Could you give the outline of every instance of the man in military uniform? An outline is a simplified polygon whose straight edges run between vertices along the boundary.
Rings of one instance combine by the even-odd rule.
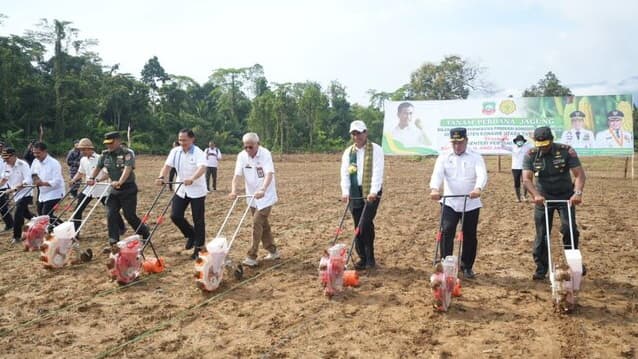
[[[577,148],[593,148],[595,138],[593,132],[584,128],[585,113],[581,111],[573,111],[570,115],[572,128],[570,130],[563,132],[561,139],[561,143]]]
[[[596,134],[596,148],[633,148],[633,134],[629,132],[622,130],[624,115],[623,111],[614,110],[607,113],[608,125],[608,129],[601,131]]]
[[[575,212],[574,206],[582,202],[583,189],[585,184],[585,173],[581,165],[576,152],[571,146],[553,142],[553,136],[550,127],[539,127],[534,132],[535,148],[530,150],[524,158],[523,167],[523,183],[525,187],[531,194],[535,203],[534,217],[536,230],[536,235],[533,250],[533,255],[536,266],[536,270],[533,276],[533,280],[543,280],[548,272],[548,257],[546,241],[546,226],[544,204],[545,200],[570,200],[574,241],[574,245],[578,249],[579,232],[576,227]],[[561,230],[564,246],[570,245],[570,236],[568,212],[567,207],[563,204],[552,206],[548,205],[549,223],[551,229],[554,211],[558,210],[561,223]],[[587,273],[583,265],[583,276]],[[571,174],[575,177],[572,183]]]
[[[103,143],[107,146],[107,150],[103,151],[93,172],[87,180],[87,184],[91,186],[95,184],[95,178],[102,169],[106,169],[112,181],[111,185],[113,188],[107,202],[108,211],[107,218],[109,241],[111,246],[119,242],[120,230],[118,223],[119,212],[121,208],[126,220],[145,240],[149,235],[149,231],[146,225],[142,224],[140,218],[136,215],[137,195],[138,190],[135,180],[135,175],[133,170],[135,166],[135,157],[131,150],[122,148],[121,146],[120,135],[118,132],[110,132],[105,134]]]

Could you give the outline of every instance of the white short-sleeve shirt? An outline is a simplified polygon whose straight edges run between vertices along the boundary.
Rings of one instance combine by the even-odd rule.
[[[181,182],[192,177],[200,167],[206,167],[206,160],[204,152],[198,146],[192,145],[188,151],[184,151],[181,146],[174,147],[170,152],[165,162],[166,165],[176,169],[177,175],[175,181]],[[208,192],[205,176],[201,176],[188,186],[184,184],[172,187],[179,188],[176,193],[180,198],[198,198],[206,196]]]
[[[246,195],[252,195],[262,187],[267,173],[273,173],[271,184],[267,187],[263,198],[254,200],[251,206],[260,210],[269,207],[276,203],[278,199],[276,189],[275,172],[272,157],[270,151],[260,145],[255,156],[251,158],[245,150],[238,154],[234,173],[235,176],[244,176]],[[250,204],[250,198],[246,201]]]

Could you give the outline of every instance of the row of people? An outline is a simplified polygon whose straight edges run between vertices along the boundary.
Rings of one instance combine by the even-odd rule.
[[[430,181],[430,199],[441,202],[442,223],[441,258],[453,254],[453,239],[460,217],[465,212],[463,249],[461,267],[466,278],[475,277],[473,269],[477,251],[477,230],[482,203],[480,197],[487,184],[487,171],[483,157],[468,146],[467,129],[455,128],[450,131],[451,151],[440,154],[436,161]],[[522,177],[523,186],[531,195],[536,206],[534,212],[536,235],[533,252],[536,268],[533,279],[544,279],[548,270],[545,240],[544,199],[569,199],[572,206],[580,203],[585,182],[585,175],[575,150],[569,146],[553,142],[551,128],[541,127],[534,131],[535,146],[528,149],[522,159],[521,174],[515,174],[515,179]],[[374,221],[383,192],[384,156],[382,148],[368,139],[367,127],[363,121],[352,121],[349,132],[354,142],[343,151],[340,171],[342,200],[348,202],[355,227],[361,225],[354,245],[360,260],[355,264],[356,269],[371,269],[377,266],[374,252],[375,232]],[[87,185],[91,186],[103,176],[110,178],[113,189],[107,202],[108,212],[107,216],[109,245],[114,245],[122,234],[123,224],[119,212],[122,211],[127,222],[144,238],[148,237],[149,231],[136,214],[138,188],[135,181],[135,155],[131,150],[122,147],[119,132],[106,133],[103,142],[108,148],[99,156],[95,155],[91,141],[85,138],[77,145],[83,156],[73,182],[78,182],[85,177]],[[205,179],[207,171],[207,153],[195,145],[195,135],[189,128],[178,132],[178,145],[171,150],[162,167],[156,180],[156,185],[165,186],[170,171],[175,170],[175,182],[183,184],[176,189],[170,217],[185,237],[185,249],[193,249],[192,259],[196,258],[205,241],[205,197],[209,189]],[[253,217],[252,243],[243,264],[250,266],[257,265],[259,244],[268,252],[265,260],[278,259],[280,254],[275,243],[269,222],[272,207],[277,201],[275,171],[271,153],[260,144],[259,136],[255,133],[247,133],[242,137],[243,149],[237,156],[229,197],[235,198],[242,177],[246,195],[255,197],[248,200]],[[16,208],[14,238],[19,238],[19,231],[25,218],[31,218],[27,205],[31,200],[31,184],[39,187],[41,195],[38,201],[38,213],[46,213],[64,193],[64,184],[55,174],[61,175],[61,170],[56,160],[46,154],[46,145],[38,143],[33,146],[37,161],[31,168],[23,161],[16,158],[14,149],[7,148],[1,153],[5,163],[0,188],[9,186],[19,191],[15,193]],[[565,243],[569,242],[569,229],[566,208],[558,208],[561,220],[561,231]],[[575,211],[572,207],[574,241],[578,247],[578,231],[576,227]],[[185,209],[190,206],[193,219],[192,225],[185,218]],[[442,196],[469,195],[467,202],[462,198],[447,198],[443,203]],[[524,138],[516,138],[514,142],[520,150],[525,142]]]

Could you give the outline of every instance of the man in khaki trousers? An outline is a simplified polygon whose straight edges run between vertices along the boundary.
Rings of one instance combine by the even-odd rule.
[[[240,177],[244,178],[246,196],[255,196],[253,201],[247,200],[251,205],[251,212],[253,216],[253,235],[252,244],[243,263],[248,266],[258,266],[258,251],[260,241],[268,254],[264,259],[269,260],[279,259],[280,255],[274,242],[270,225],[268,221],[272,206],[277,202],[276,184],[274,173],[274,167],[270,151],[259,145],[259,138],[257,134],[251,132],[244,135],[242,139],[244,150],[238,154],[229,197],[234,200],[237,196],[237,187]]]

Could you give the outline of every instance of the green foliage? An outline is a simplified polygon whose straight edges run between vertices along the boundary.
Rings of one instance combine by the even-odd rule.
[[[537,84],[532,86],[524,91],[522,95],[524,97],[551,97],[568,96],[572,96],[571,90],[568,88],[561,85],[560,81],[553,72],[549,71],[544,78],[539,80]]]

